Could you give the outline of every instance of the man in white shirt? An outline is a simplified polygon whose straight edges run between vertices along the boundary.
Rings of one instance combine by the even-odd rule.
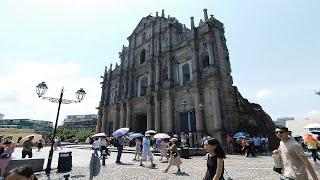
[[[318,180],[317,174],[316,173],[310,162],[304,152],[302,146],[298,143],[289,135],[292,131],[289,131],[287,127],[283,126],[277,126],[275,132],[278,138],[281,139],[280,145],[278,150],[274,150],[273,153],[275,154],[280,153],[282,159],[283,165],[283,172],[282,170],[283,177],[279,178],[282,180],[306,180],[308,179],[307,170],[309,171],[313,179],[314,180]]]

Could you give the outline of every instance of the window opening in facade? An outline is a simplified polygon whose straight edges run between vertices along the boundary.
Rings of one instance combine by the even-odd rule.
[[[189,64],[187,63],[183,65],[182,68],[183,81],[183,85],[185,85],[189,80],[190,82],[190,73]]]
[[[209,66],[209,57],[207,54],[203,56],[202,59],[203,68],[205,68]]]
[[[140,64],[143,64],[145,61],[145,57],[146,53],[145,49],[143,49],[140,54]]]
[[[142,77],[140,80],[140,92],[139,96],[141,97],[146,95],[148,86],[148,77],[144,76],[146,77]]]

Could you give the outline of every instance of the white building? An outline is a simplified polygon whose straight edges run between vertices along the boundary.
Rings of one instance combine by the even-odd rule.
[[[315,123],[319,123],[320,122],[319,120],[305,119],[298,119],[300,120],[295,120],[287,121],[286,124],[286,128],[287,126],[289,130],[292,131],[293,136],[294,135],[306,136],[305,135],[308,131],[308,129],[303,128],[309,124]]]

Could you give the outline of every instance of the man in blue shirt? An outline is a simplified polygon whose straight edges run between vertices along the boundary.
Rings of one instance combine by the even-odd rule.
[[[150,134],[146,133],[145,134],[145,138],[144,136],[143,141],[142,146],[143,144],[142,153],[142,158],[140,160],[140,166],[143,166],[142,162],[143,160],[147,160],[147,157],[149,157],[151,163],[151,167],[154,168],[156,166],[153,162],[153,155],[150,149],[150,138],[151,138]]]

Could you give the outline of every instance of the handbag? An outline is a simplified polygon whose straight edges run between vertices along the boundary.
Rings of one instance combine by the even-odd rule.
[[[226,180],[233,180],[229,174],[226,170],[225,168],[224,170],[227,177],[226,176]]]

